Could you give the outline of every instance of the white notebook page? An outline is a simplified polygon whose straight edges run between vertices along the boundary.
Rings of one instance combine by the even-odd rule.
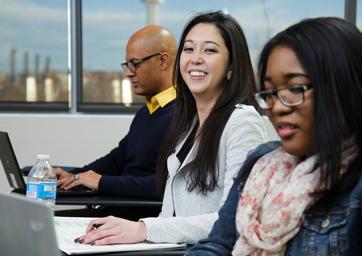
[[[85,231],[88,224],[94,218],[72,217],[54,217],[55,228],[57,239],[59,249],[66,253],[70,255],[93,253],[115,252],[122,251],[135,251],[148,250],[178,248],[185,248],[185,244],[152,243],[123,244],[113,245],[103,245],[99,246],[95,245],[88,245],[76,243],[73,241],[80,236],[85,234]]]

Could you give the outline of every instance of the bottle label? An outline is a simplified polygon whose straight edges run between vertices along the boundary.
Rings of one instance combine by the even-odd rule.
[[[50,182],[35,182],[27,183],[27,191],[26,193],[27,197],[31,198],[42,199],[40,200],[48,199],[52,199],[56,197],[56,189],[57,185],[56,182],[52,182],[48,181]]]

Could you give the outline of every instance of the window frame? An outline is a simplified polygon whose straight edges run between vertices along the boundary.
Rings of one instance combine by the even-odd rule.
[[[82,6],[82,0],[67,0],[68,18],[68,64],[70,72],[69,79],[70,87],[69,98],[69,102],[46,102],[4,101],[0,102],[0,112],[61,112],[73,114],[86,113],[103,113],[134,114],[140,109],[143,103],[134,103],[129,106],[126,106],[121,103],[87,103],[83,102],[83,37],[82,30],[83,26],[82,19],[82,15],[83,11]],[[344,18],[354,24],[356,24],[357,8],[357,0],[345,0],[344,13]]]

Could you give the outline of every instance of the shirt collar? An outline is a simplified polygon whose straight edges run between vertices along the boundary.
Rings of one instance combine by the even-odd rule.
[[[172,101],[176,98],[176,91],[175,87],[172,86],[167,89],[160,92],[149,99],[146,98],[146,105],[148,109],[150,114],[153,114],[157,109],[161,107],[162,108],[166,105]]]

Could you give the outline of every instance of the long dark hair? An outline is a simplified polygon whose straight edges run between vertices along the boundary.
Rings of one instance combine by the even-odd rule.
[[[180,59],[185,39],[190,30],[196,25],[200,23],[206,23],[215,25],[219,31],[229,52],[229,64],[232,68],[232,77],[224,82],[224,88],[203,126],[199,136],[198,150],[194,160],[187,164],[185,167],[188,179],[188,190],[191,191],[195,189],[204,194],[215,189],[218,181],[218,149],[221,136],[224,128],[237,103],[241,103],[255,105],[253,96],[256,89],[253,71],[246,40],[243,32],[240,26],[236,20],[230,16],[220,11],[213,12],[202,13],[194,17],[187,23],[181,36],[179,47],[177,52],[173,76],[173,82],[177,87],[177,92],[175,116],[168,135],[165,140],[161,148],[159,160],[157,166],[157,177],[159,189],[163,192],[168,175],[167,164],[167,159],[181,139],[185,137],[192,124],[194,118],[197,113],[195,100],[182,77],[180,70]]]
[[[356,26],[340,18],[326,17],[303,20],[279,33],[267,43],[261,54],[258,67],[260,79],[260,87],[264,87],[264,80],[268,58],[272,50],[279,45],[284,45],[293,50],[310,78],[314,89],[314,119],[315,124],[314,131],[314,152],[319,155],[318,165],[326,166],[325,180],[331,189],[335,189],[340,177],[341,157],[343,142],[349,137],[354,136],[358,147],[362,150],[362,116],[359,112],[362,108],[362,34]],[[356,169],[355,177],[360,176],[360,170]],[[354,164],[362,159],[359,154]]]

